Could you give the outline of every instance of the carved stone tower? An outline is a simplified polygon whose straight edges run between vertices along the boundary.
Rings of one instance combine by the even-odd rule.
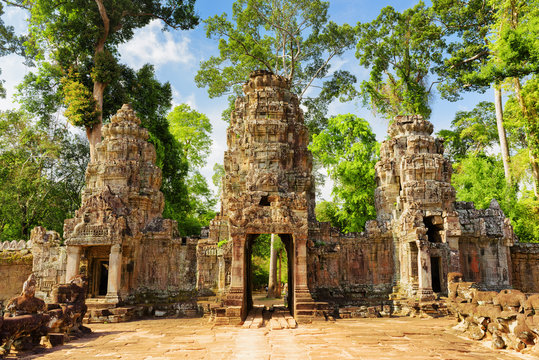
[[[393,228],[396,252],[395,261],[395,284],[400,292],[411,298],[426,300],[433,298],[433,291],[440,292],[445,283],[447,270],[457,271],[459,265],[458,240],[460,233],[460,226],[457,214],[454,210],[455,191],[450,183],[452,170],[450,162],[443,157],[443,142],[432,137],[433,125],[419,116],[397,116],[388,131],[390,138],[382,143],[380,154],[381,160],[376,164],[377,186],[375,197],[378,221],[389,223],[387,228]],[[446,264],[447,258],[452,263]]]
[[[66,282],[79,273],[82,259],[90,280],[89,293],[91,297],[105,296],[108,303],[116,303],[147,279],[149,259],[141,260],[150,251],[143,251],[143,243],[159,234],[164,238],[169,240],[178,233],[175,221],[161,218],[164,205],[164,197],[160,190],[161,182],[161,170],[155,165],[156,153],[153,145],[147,142],[149,132],[140,126],[140,121],[128,105],[124,105],[103,129],[104,140],[96,146],[97,154],[95,160],[89,163],[86,173],[86,186],[82,193],[82,205],[73,218],[64,221],[64,234],[67,251]]]
[[[308,150],[308,134],[297,97],[289,91],[289,85],[285,79],[265,71],[254,71],[243,87],[245,96],[237,99],[227,134],[228,151],[224,155],[225,176],[223,180],[221,222],[227,222],[229,235],[232,245],[231,286],[225,300],[228,316],[232,318],[244,318],[252,305],[251,288],[251,251],[253,242],[259,234],[279,234],[287,248],[289,263],[289,305],[296,319],[312,315],[313,302],[307,285],[306,246],[309,222],[314,220],[314,194],[312,174],[312,156]]]

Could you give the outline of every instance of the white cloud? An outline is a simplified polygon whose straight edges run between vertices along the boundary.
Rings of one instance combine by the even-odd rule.
[[[193,93],[187,96],[184,96],[178,91],[173,87],[172,88],[172,109],[173,109],[177,106],[184,103],[188,105],[191,109],[197,110],[196,95]]]
[[[126,43],[119,46],[119,51],[123,60],[131,67],[138,68],[147,63],[151,63],[157,66],[169,63],[177,63],[190,64],[194,63],[194,57],[189,50],[190,38],[183,33],[175,35],[180,39],[175,38],[171,32],[161,32],[161,24],[159,20],[154,20],[145,27],[136,31],[133,39]]]

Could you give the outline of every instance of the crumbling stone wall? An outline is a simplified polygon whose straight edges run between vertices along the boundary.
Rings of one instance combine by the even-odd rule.
[[[512,270],[511,274],[513,287],[527,293],[539,293],[539,244],[534,244],[516,243],[511,249],[511,258]]]
[[[32,262],[33,258],[28,248],[28,245],[26,241],[22,240],[23,241],[16,241],[0,243],[0,308],[2,303],[19,294],[22,285],[31,273],[32,271]]]
[[[30,237],[31,249],[33,257],[33,266],[32,270],[36,279],[36,296],[48,302],[51,301],[51,292],[55,285],[65,283],[65,276],[67,255],[65,246],[61,246],[61,237],[56,231],[47,231],[44,227],[38,226],[33,229]]]
[[[473,203],[467,202],[456,202],[455,207],[461,227],[461,236],[459,237],[460,269],[465,281],[473,282],[482,288],[492,290],[499,290],[510,287],[511,283],[510,266],[511,268],[510,248],[516,240],[508,221],[505,217],[496,200],[492,200],[489,208],[483,210],[475,209]]]
[[[366,232],[358,233],[343,234],[336,228],[332,228],[329,223],[319,223],[319,228],[310,232],[310,237],[308,257],[308,284],[314,299],[340,305],[377,305],[388,301],[389,295],[392,291],[394,270],[393,255],[393,239],[389,231],[382,232],[375,220],[367,223]]]

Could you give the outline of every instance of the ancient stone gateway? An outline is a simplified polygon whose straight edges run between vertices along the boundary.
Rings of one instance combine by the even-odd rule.
[[[308,150],[308,133],[304,123],[297,96],[290,92],[288,82],[283,78],[264,71],[252,72],[250,79],[243,87],[245,97],[237,98],[227,135],[228,150],[224,156],[225,176],[223,180],[221,215],[218,219],[219,225],[227,224],[232,249],[232,258],[229,289],[224,301],[228,317],[237,321],[244,319],[252,306],[251,271],[250,261],[253,242],[258,235],[268,233],[279,234],[287,249],[289,265],[289,307],[296,319],[313,316],[314,304],[307,285],[307,241],[310,222],[314,221],[314,191],[312,174],[312,156]]]

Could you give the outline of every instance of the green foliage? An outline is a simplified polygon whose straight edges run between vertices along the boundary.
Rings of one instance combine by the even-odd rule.
[[[427,84],[429,73],[434,65],[441,63],[445,43],[442,38],[442,29],[431,20],[430,10],[420,1],[417,5],[400,13],[390,6],[383,8],[379,16],[370,23],[358,24],[358,38],[356,57],[360,60],[360,65],[370,69],[370,79],[361,83],[361,96],[365,104],[369,105],[372,109],[390,119],[397,115],[407,115],[420,114],[428,118],[431,112],[429,101],[432,85]]]
[[[210,151],[212,141],[210,136],[212,128],[209,118],[207,116],[192,109],[186,104],[181,104],[173,109],[167,116],[167,120],[170,125],[171,133],[183,149],[183,153],[187,160],[190,168],[189,175],[187,180],[188,196],[190,206],[191,230],[192,233],[199,233],[202,226],[208,226],[210,221],[215,215],[214,208],[217,202],[204,177],[196,169],[204,166]]]
[[[62,234],[64,218],[71,217],[80,204],[80,192],[83,185],[88,149],[87,143],[72,135],[62,127],[49,126],[45,127],[33,123],[27,114],[19,111],[0,112],[0,194],[0,240],[28,239],[31,229],[39,224]]]
[[[505,180],[502,161],[483,155],[466,157],[459,164],[454,164],[455,172],[452,179],[452,183],[457,192],[457,201],[471,201],[480,209],[488,208],[492,199],[496,199],[504,213],[511,220],[515,233],[521,242],[539,242],[539,202],[527,191],[521,192],[518,197],[517,185],[508,186]]]
[[[447,54],[440,65],[435,67],[435,71],[444,81],[437,85],[442,97],[454,101],[461,99],[461,91],[477,91],[484,92],[491,83],[478,79],[477,75],[489,61],[490,51],[488,38],[494,19],[494,12],[487,0],[432,0],[432,14],[440,22],[448,42],[446,50]]]
[[[329,175],[334,181],[333,195],[335,204],[339,204],[339,209],[335,214],[339,222],[346,225],[343,230],[350,231],[361,231],[366,221],[375,217],[374,201],[375,177],[374,167],[378,156],[378,144],[368,122],[351,114],[347,114],[329,118],[328,127],[318,135],[314,135],[312,142],[309,148],[313,154],[328,170]]]
[[[491,27],[491,35],[490,39],[493,58],[478,76],[479,78],[498,82],[510,77],[520,78],[527,75],[539,72],[539,0],[505,0],[497,1],[489,0],[489,5],[494,9],[494,22]]]
[[[341,94],[351,90],[351,83],[355,82],[355,78],[347,72],[342,71],[333,75],[329,72],[331,60],[352,46],[355,40],[355,29],[347,24],[339,25],[329,20],[327,12],[330,2],[316,0],[238,0],[233,4],[231,19],[225,14],[213,16],[205,20],[206,36],[219,41],[219,56],[213,56],[202,62],[195,79],[197,86],[206,87],[211,98],[228,94],[241,95],[241,86],[248,78],[251,71],[263,68],[288,79],[292,91],[299,95],[300,101],[304,100],[305,91],[316,81],[323,82],[328,76],[330,81],[321,85],[326,90],[326,94],[310,99],[307,117],[308,125],[314,117],[318,123],[325,123],[324,119],[329,95],[332,99]],[[225,121],[230,111],[230,107],[223,115]],[[318,111],[312,115],[311,110],[314,105]],[[336,87],[336,82],[342,86]]]
[[[535,155],[536,158],[539,158],[539,123],[538,119],[539,113],[539,75],[535,75],[529,79],[522,88],[521,96],[526,108],[526,112],[523,114],[524,128],[527,139],[527,142],[531,153]]]
[[[167,115],[167,119],[170,125],[171,132],[174,136],[181,144],[189,162],[193,168],[203,167],[209,154],[212,143],[211,134],[212,130],[212,126],[207,116],[192,109],[186,104],[182,104],[177,106]]]
[[[254,289],[261,288],[269,283],[269,266],[271,251],[271,234],[262,234],[252,241],[252,263],[253,283]],[[282,268],[281,279],[282,282],[288,282],[287,275],[287,254],[285,246],[278,235],[274,235],[274,245],[277,252],[281,254],[281,264]]]
[[[445,78],[445,82],[439,86],[442,96],[450,100],[458,100],[460,91],[484,91],[493,83],[500,83],[508,78],[525,76],[539,71],[539,2],[535,0],[433,0],[433,11],[442,24],[447,38],[452,40],[447,49],[448,54],[443,65],[437,68],[438,74]]]
[[[340,211],[339,205],[334,202],[328,201],[322,201],[316,204],[315,211],[316,217],[319,222],[330,222],[332,226],[342,229],[346,228],[346,223],[339,219],[339,209]]]
[[[269,274],[268,266],[264,266],[265,264],[263,260],[258,258],[254,258],[252,264],[251,268],[252,274],[252,284],[254,289],[260,289],[264,288],[264,286],[268,284]]]
[[[228,243],[229,239],[225,239],[220,241],[219,241],[217,245],[218,248],[220,248]]]
[[[64,102],[67,108],[64,114],[71,124],[75,126],[79,126],[91,128],[96,124],[100,122],[100,112],[97,107],[97,102],[90,91],[77,79],[79,75],[75,73],[70,76],[62,79]]]
[[[108,84],[115,80],[118,74],[118,70],[117,60],[111,52],[107,51],[103,51],[95,54],[94,59],[94,66],[91,71],[91,77],[94,82],[98,82]]]
[[[492,199],[497,199],[503,209],[510,208],[509,199],[514,198],[515,194],[514,189],[507,187],[504,177],[503,165],[500,161],[482,154],[482,155],[466,157],[459,163],[454,164],[455,172],[452,178],[452,184],[455,188],[457,192],[457,200],[462,201],[472,201],[479,208],[483,209],[488,207]]]
[[[437,135],[445,139],[445,154],[453,161],[458,161],[470,154],[475,155],[486,152],[484,151],[497,143],[498,137],[494,104],[490,102],[480,102],[472,111],[457,111],[454,118],[451,123],[451,130],[441,130]]]

